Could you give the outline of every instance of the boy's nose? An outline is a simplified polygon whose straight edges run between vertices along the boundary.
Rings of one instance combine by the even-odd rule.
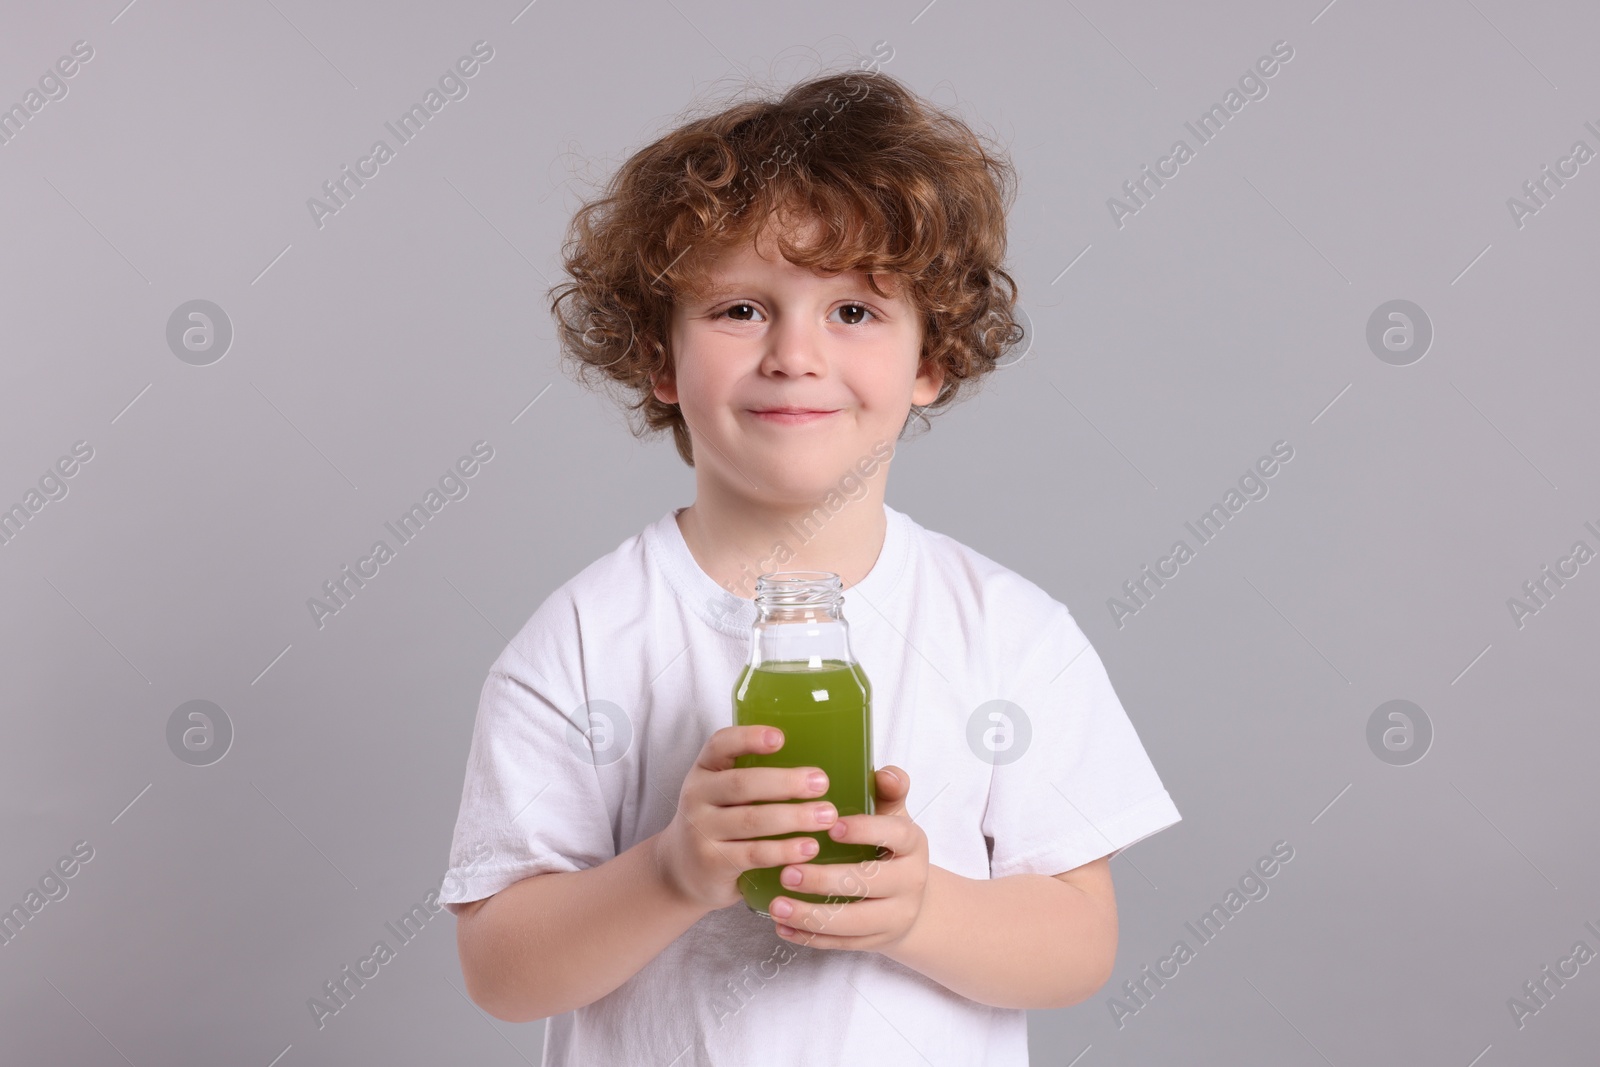
[[[763,369],[767,371],[780,371],[785,374],[795,376],[808,373],[825,374],[827,365],[824,353],[821,327],[792,317],[789,321],[776,324],[766,337],[767,349],[763,361]]]

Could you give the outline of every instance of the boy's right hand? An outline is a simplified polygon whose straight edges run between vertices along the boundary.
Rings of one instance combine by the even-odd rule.
[[[820,797],[829,787],[821,768],[735,767],[735,758],[744,754],[771,754],[782,747],[782,731],[774,727],[753,725],[724,727],[711,735],[684,780],[673,819],[657,837],[656,856],[661,876],[670,890],[682,899],[711,911],[742,901],[737,877],[746,870],[803,863],[817,855],[817,841],[807,836],[778,840],[752,840],[778,834],[826,831],[838,818],[832,803],[762,803]]]

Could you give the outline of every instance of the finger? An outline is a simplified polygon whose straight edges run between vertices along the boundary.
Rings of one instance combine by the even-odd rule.
[[[784,742],[783,733],[779,728],[760,725],[727,726],[714,732],[704,745],[697,760],[697,765],[708,770],[719,771],[733,768],[736,757],[747,754],[768,754],[778,751]]]
[[[827,775],[816,767],[749,767],[731,768],[705,776],[708,780],[700,786],[700,798],[714,805],[731,806],[790,800],[814,800],[822,797],[828,789]],[[813,781],[813,774],[821,776]]]
[[[838,904],[811,904],[782,896],[773,898],[772,907],[781,899],[793,905],[789,916],[779,917],[776,911],[772,912],[777,925],[795,930],[800,936],[795,939],[804,943],[806,936],[813,936],[819,941],[826,939],[846,940],[879,934],[895,923],[900,904],[890,899],[870,899]]]
[[[891,859],[850,863],[800,862],[783,867],[779,874],[780,892],[852,898],[881,898],[894,895],[901,887],[904,881],[900,867]]]
[[[875,812],[881,815],[902,814],[905,810],[905,802],[910,789],[909,775],[904,769],[892,765],[877,769],[875,780],[876,795]]]
[[[826,832],[837,819],[837,812],[833,805],[825,801],[791,803],[765,803],[713,808],[703,816],[703,823],[714,830],[714,835],[724,840],[749,840],[796,833],[819,834]]]
[[[805,865],[817,855],[818,845],[812,837],[804,835],[776,839],[740,841],[736,840],[725,840],[719,848],[729,859],[730,863],[740,871],[778,867]]]
[[[897,855],[911,851],[916,841],[916,826],[907,817],[895,815],[850,815],[837,821],[828,831],[830,837],[837,842],[871,845],[889,849]]]
[[[815,949],[850,951],[875,951],[879,948],[876,940],[868,937],[846,937],[815,933],[795,929],[779,922],[775,927],[776,933],[788,942]]]

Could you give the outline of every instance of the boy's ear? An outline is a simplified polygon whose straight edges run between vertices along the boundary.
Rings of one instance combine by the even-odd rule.
[[[913,388],[912,402],[920,406],[924,406],[933,402],[938,396],[944,380],[944,367],[936,361],[927,360],[922,363]]]
[[[651,375],[653,395],[659,400],[665,403],[674,404],[678,402],[678,396],[674,376],[669,372],[666,371]]]

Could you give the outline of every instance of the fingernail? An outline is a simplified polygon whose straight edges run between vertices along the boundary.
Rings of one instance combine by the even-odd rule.
[[[777,729],[770,729],[766,731],[766,744],[770,747],[776,747],[780,745],[782,741],[782,735]]]
[[[781,898],[777,898],[771,904],[769,910],[771,915],[781,918],[786,918],[793,912],[793,906],[788,900]]]
[[[824,772],[819,771],[811,773],[808,777],[808,785],[813,791],[818,792],[825,790],[828,784],[828,780],[827,776]]]
[[[785,867],[780,874],[780,880],[783,885],[792,888],[797,886],[801,883],[802,875],[800,871],[793,867]]]

